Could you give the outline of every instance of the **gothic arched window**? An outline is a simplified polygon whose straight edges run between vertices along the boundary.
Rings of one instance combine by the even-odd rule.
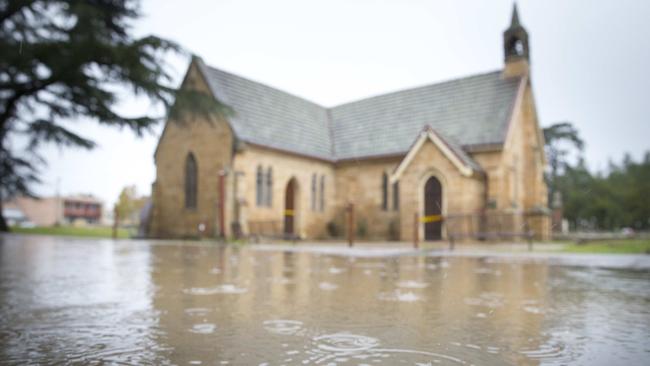
[[[381,185],[382,189],[382,210],[387,210],[388,208],[388,175],[384,172],[382,175],[382,181]]]
[[[521,40],[517,40],[514,45],[513,51],[516,55],[521,56],[524,54],[524,46],[522,41]]]
[[[324,211],[325,201],[325,177],[326,176],[322,175],[320,181],[320,190],[319,205],[319,209],[321,212]]]
[[[315,172],[312,176],[311,185],[311,209],[316,212],[317,206],[317,176]]]
[[[509,55],[516,56],[524,56],[525,50],[524,41],[518,38],[513,38],[509,43],[508,51]]]
[[[185,167],[185,207],[189,209],[195,209],[197,206],[197,194],[198,172],[196,160],[193,154],[189,152],[186,158]]]
[[[264,180],[262,167],[258,165],[256,175],[256,204],[258,207],[263,205],[264,203],[264,184],[263,180]]]
[[[266,178],[266,193],[265,202],[266,206],[270,207],[272,206],[273,184],[272,173],[272,169],[270,166],[267,171]]]

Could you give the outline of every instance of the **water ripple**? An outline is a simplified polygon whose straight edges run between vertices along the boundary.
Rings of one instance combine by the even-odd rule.
[[[319,288],[322,290],[327,291],[331,291],[336,290],[339,286],[335,284],[327,282],[323,282],[319,283]]]
[[[300,331],[303,325],[303,322],[295,320],[289,320],[279,319],[277,320],[268,320],[263,322],[264,328],[268,331],[272,333],[283,335],[293,335]]]
[[[413,302],[420,301],[421,297],[416,294],[412,292],[405,292],[398,290],[390,292],[383,292],[378,295],[378,299],[384,301],[408,302]]]
[[[187,294],[194,295],[203,295],[226,294],[242,294],[247,292],[247,288],[238,287],[232,284],[225,284],[209,288],[196,288],[184,289],[183,292]]]
[[[402,281],[397,283],[398,287],[414,289],[421,289],[425,288],[429,286],[428,283],[411,280],[407,280],[409,281]]]
[[[313,338],[311,347],[306,351],[307,359],[303,360],[302,364],[321,364],[328,362],[326,365],[349,362],[351,359],[358,360],[363,360],[363,364],[380,363],[397,364],[395,363],[413,362],[420,365],[427,365],[433,363],[439,363],[443,360],[457,364],[466,364],[465,360],[449,355],[427,351],[393,348],[380,348],[381,343],[379,339],[371,337],[349,333],[335,333],[318,336]]]
[[[191,329],[189,331],[193,333],[202,334],[209,334],[214,332],[216,328],[216,324],[206,323],[200,323],[202,324],[197,324],[193,325]]]

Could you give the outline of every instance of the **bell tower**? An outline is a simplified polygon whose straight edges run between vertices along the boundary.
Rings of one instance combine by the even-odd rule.
[[[528,33],[520,22],[516,2],[513,9],[510,27],[504,31],[503,36],[504,57],[505,65],[503,75],[505,78],[527,76],[529,72],[530,59],[529,38]]]

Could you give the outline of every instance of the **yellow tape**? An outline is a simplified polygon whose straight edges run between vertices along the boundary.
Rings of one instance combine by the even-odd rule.
[[[421,222],[424,223],[428,223],[442,221],[443,217],[442,215],[431,215],[429,216],[425,216],[421,218]]]
[[[284,211],[284,215],[287,216],[294,216],[294,212],[295,211],[291,210],[288,209]]]

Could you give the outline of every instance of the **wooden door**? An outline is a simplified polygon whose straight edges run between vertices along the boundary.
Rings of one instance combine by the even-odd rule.
[[[285,199],[284,222],[284,232],[286,236],[290,236],[294,234],[295,214],[295,194],[296,186],[295,179],[291,179],[287,185],[285,193]]]
[[[424,193],[424,216],[422,221],[424,222],[424,236],[425,240],[442,240],[442,188],[438,179],[434,177],[430,177],[425,184]]]

